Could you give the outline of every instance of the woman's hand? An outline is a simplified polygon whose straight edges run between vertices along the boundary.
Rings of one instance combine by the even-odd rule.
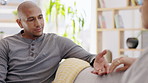
[[[123,71],[127,70],[136,61],[136,58],[130,58],[130,57],[121,57],[114,60],[113,61],[110,67],[110,73],[113,72],[116,69],[116,72]],[[119,66],[120,65],[123,64],[124,66],[123,67],[119,67],[118,69],[117,66]],[[117,68],[117,69],[116,69]]]

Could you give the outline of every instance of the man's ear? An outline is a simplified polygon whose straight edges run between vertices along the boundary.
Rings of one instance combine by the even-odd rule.
[[[21,19],[17,19],[16,21],[18,25],[22,28],[23,28],[21,21]]]

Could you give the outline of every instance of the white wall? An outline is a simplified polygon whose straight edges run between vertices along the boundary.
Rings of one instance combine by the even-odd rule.
[[[95,0],[91,0],[91,22],[90,27],[91,35],[90,42],[91,40],[90,45],[90,51],[91,53],[95,53],[95,55],[97,50],[95,49],[97,49],[96,44],[96,9],[97,11],[96,5],[97,1]]]
[[[103,49],[107,49],[111,50],[113,54],[113,58],[115,58],[119,56],[118,53],[118,36],[119,36],[117,31],[106,31],[104,32],[103,33]],[[136,11],[120,11],[119,13],[122,17],[124,25],[124,27],[129,28],[141,28],[141,23],[140,14],[139,10],[134,10]],[[91,5],[92,4],[91,8],[92,10],[92,14],[91,19],[92,19],[91,23],[91,27],[94,27],[92,28],[91,29],[91,33],[92,37],[91,35],[92,40],[90,48],[91,53],[92,52],[96,52],[96,31],[95,33],[96,25],[96,6],[97,0],[92,0],[92,1]],[[104,0],[106,4],[106,8],[125,7],[126,7],[126,1],[128,0]],[[130,32],[125,32],[124,39],[124,48],[127,48],[126,43],[125,43],[127,38],[130,37],[136,37],[139,32],[137,31],[134,31]],[[112,25],[112,21],[111,16],[112,16],[110,12],[106,12],[102,14],[106,15],[105,16],[106,22],[107,24],[107,28],[113,28],[111,27]],[[141,55],[140,52],[125,52],[125,55],[131,56],[133,57]],[[141,41],[140,42],[140,45],[138,45],[138,48],[141,48]],[[139,39],[140,41],[141,39],[141,38],[140,36]]]
[[[1,22],[0,25],[0,31],[3,31],[4,33],[3,37],[9,36],[12,35],[19,33],[21,29],[16,22]],[[16,11],[18,5],[14,6],[7,6],[7,4],[4,6],[0,6],[0,20],[9,20],[16,19],[12,12],[15,11]],[[14,4],[18,3],[19,4],[23,2],[24,1],[32,1],[36,3],[37,3],[37,0],[7,0],[7,3],[16,3]]]

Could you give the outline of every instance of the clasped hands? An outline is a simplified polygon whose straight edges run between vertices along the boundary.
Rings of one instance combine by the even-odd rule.
[[[92,72],[93,74],[102,75],[108,74],[113,72],[114,70],[116,72],[123,71],[127,70],[136,60],[136,58],[125,57],[121,57],[116,59],[112,61],[111,65],[109,65],[109,63],[105,60],[104,55],[108,52],[105,50],[101,53],[100,53],[97,55],[93,64],[94,70]],[[123,66],[121,67],[117,67],[120,65],[123,64]]]

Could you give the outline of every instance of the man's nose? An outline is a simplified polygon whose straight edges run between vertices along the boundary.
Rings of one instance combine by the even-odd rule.
[[[38,19],[36,19],[35,24],[36,27],[40,27],[41,25],[40,20]]]

